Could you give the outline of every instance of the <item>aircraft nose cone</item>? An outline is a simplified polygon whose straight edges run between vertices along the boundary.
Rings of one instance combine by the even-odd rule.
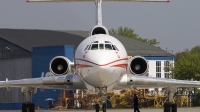
[[[116,54],[115,55],[114,51],[109,51],[95,52],[95,50],[93,54],[92,52],[93,55],[87,55],[91,57],[87,57],[90,59],[88,60],[92,60],[90,61],[97,65],[100,66],[105,66],[109,64],[109,61],[114,60],[118,58]]]
[[[110,85],[111,80],[109,76],[110,73],[111,75],[112,68],[109,68],[104,66],[100,66],[96,68],[96,73],[92,74],[99,79],[98,80],[96,83],[99,85],[97,86],[105,86]]]

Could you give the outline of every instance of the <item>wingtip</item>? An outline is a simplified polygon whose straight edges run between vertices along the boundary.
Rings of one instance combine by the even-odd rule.
[[[26,0],[26,2],[29,2],[29,0]]]
[[[167,2],[170,2],[170,0],[167,0]]]

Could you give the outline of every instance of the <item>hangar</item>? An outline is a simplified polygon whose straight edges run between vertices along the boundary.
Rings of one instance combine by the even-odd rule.
[[[74,51],[82,40],[89,36],[89,31],[61,31],[39,30],[15,29],[0,29],[0,80],[6,80],[7,77],[9,81],[10,80],[26,78],[37,77],[41,76],[42,72],[37,72],[37,70],[42,68],[43,63],[47,63],[50,58],[49,56],[53,57],[60,54],[62,55],[63,50],[68,53],[68,57],[72,58],[69,60],[73,61]],[[136,40],[121,36],[117,35],[112,35],[122,42],[126,49],[129,56],[134,56],[138,55],[143,56],[148,60],[149,64],[149,68],[148,75],[152,77],[169,78],[169,71],[164,70],[163,68],[169,65],[169,61],[172,62],[174,61],[174,55],[166,51],[159,48]],[[24,100],[23,94],[21,93],[20,89],[14,88],[10,91],[7,92],[5,88],[0,91],[0,109],[16,109],[21,108],[21,104]],[[38,105],[44,108],[45,103],[41,103],[48,94],[53,93],[49,97],[56,98],[60,91],[58,90],[52,90],[41,92],[38,89],[38,93],[33,96],[33,103],[35,100],[35,105]],[[5,103],[8,106],[4,106]]]

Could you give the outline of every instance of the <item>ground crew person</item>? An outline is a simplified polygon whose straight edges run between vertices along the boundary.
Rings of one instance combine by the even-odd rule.
[[[134,94],[134,112],[137,112],[135,111],[139,112],[140,112],[140,111],[138,107],[138,98],[136,94]]]

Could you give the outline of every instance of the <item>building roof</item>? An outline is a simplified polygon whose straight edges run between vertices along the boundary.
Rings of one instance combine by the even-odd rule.
[[[18,29],[0,29],[0,38],[4,39],[27,50],[31,52],[33,47],[42,46],[46,46],[65,45],[72,45],[76,48],[82,40],[83,41],[89,35],[89,31],[61,31],[41,30],[36,30]],[[127,51],[128,55],[132,55],[132,56],[136,55],[149,56],[172,56],[174,55],[170,53],[157,47],[147,44],[143,42],[126,37],[118,35],[111,35],[117,38],[118,40],[122,42],[122,43],[125,47]]]

